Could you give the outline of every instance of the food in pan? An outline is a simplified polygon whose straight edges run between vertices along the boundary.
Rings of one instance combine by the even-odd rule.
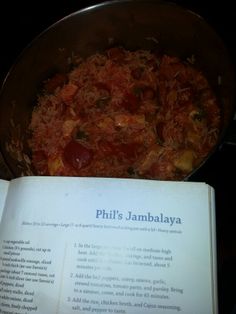
[[[121,47],[114,47],[102,53],[97,53],[85,59],[78,59],[77,63],[69,73],[57,73],[45,82],[32,115],[30,126],[32,134],[30,141],[33,165],[38,175],[86,176],[147,178],[165,180],[181,180],[194,170],[209,153],[216,144],[218,138],[220,123],[220,110],[215,96],[207,80],[202,73],[191,64],[169,55],[159,55],[147,50],[128,51]]]

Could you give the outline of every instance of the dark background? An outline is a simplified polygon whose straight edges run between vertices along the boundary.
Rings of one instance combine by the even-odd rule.
[[[229,129],[229,134],[222,145],[207,161],[195,175],[190,178],[191,181],[202,181],[207,183],[214,187],[216,194],[216,213],[218,270],[219,304],[219,314],[231,314],[236,303],[236,191],[236,187],[235,183],[236,173],[236,145],[230,145],[226,142],[230,142],[233,137],[235,142],[236,132],[236,122],[233,122]],[[28,1],[1,1],[0,8],[0,83],[2,82],[12,64],[20,53],[32,40],[36,36],[41,32],[59,19],[75,11],[87,6],[102,2],[103,1],[50,1]],[[233,4],[228,1],[209,1],[205,0],[193,1],[177,1],[172,1],[201,15],[215,30],[220,36],[224,42],[228,50],[232,60],[233,65],[236,69],[236,11]]]

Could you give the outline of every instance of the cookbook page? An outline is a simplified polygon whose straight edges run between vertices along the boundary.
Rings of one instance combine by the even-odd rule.
[[[215,248],[210,227],[211,223],[211,188],[205,184],[185,182],[161,182],[148,180],[38,177],[12,180],[8,194],[0,234],[0,313],[24,314],[29,313],[49,314],[54,313],[122,313],[126,314],[149,313],[216,313],[213,261]]]
[[[0,224],[1,222],[1,218],[3,213],[5,202],[6,197],[8,189],[9,183],[9,181],[4,180],[0,179]]]

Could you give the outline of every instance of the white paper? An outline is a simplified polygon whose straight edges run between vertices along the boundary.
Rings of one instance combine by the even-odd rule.
[[[5,202],[6,197],[8,189],[9,183],[8,181],[0,179],[0,221],[1,223],[1,218],[3,213]]]
[[[175,313],[194,314],[217,313],[215,288],[213,277],[216,276],[214,256],[215,252],[214,233],[210,229],[212,214],[211,204],[212,198],[212,189],[205,184],[185,182],[161,182],[148,180],[37,177],[20,179],[12,181],[6,202],[7,209],[4,213],[0,233],[0,313],[25,314],[31,313],[50,314],[95,313],[152,314],[156,313],[165,314]]]

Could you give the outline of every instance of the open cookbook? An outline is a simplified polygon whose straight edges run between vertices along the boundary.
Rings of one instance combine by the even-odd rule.
[[[32,177],[17,178],[11,181],[0,180],[0,313],[17,314],[69,314],[78,313],[169,314],[173,313],[190,314],[204,314],[217,313],[216,239],[214,189],[205,183],[145,180],[139,179],[86,178],[70,177]]]

